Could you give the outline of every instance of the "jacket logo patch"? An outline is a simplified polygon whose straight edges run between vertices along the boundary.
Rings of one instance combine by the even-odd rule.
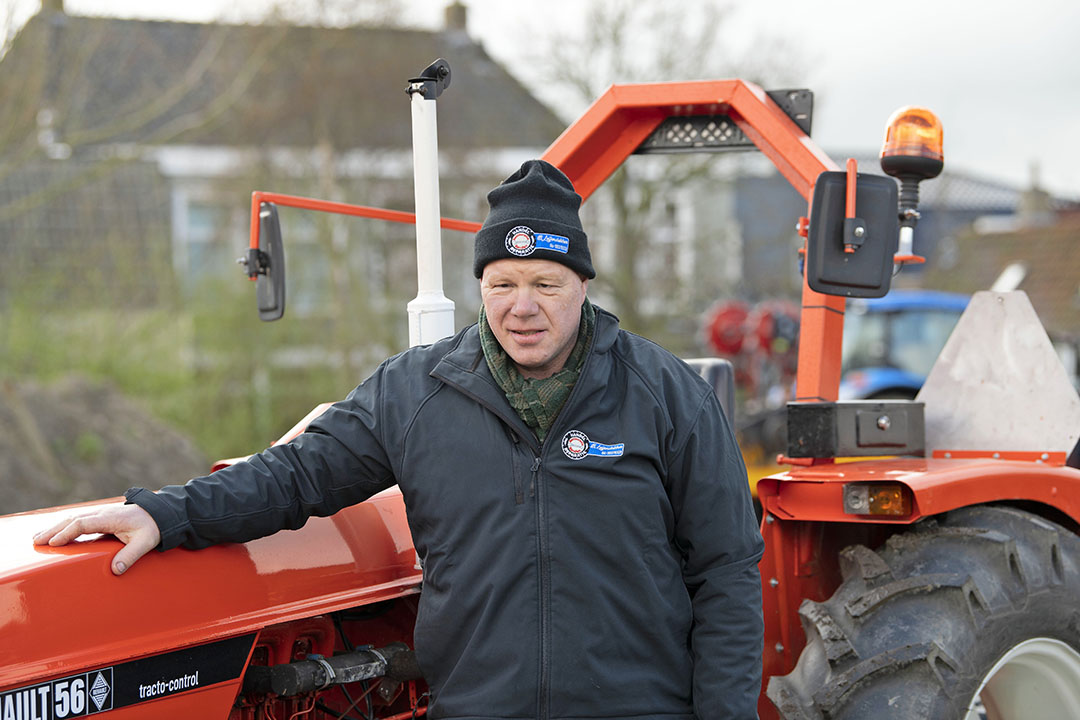
[[[566,254],[569,248],[569,239],[563,236],[547,233],[536,233],[527,226],[516,226],[508,232],[505,241],[506,248],[511,254],[521,257],[529,256],[537,249],[551,251]]]
[[[587,456],[610,457],[618,457],[624,454],[624,443],[613,444],[609,445],[590,441],[585,433],[575,430],[570,430],[564,436],[561,442],[562,450],[567,457],[573,460],[583,459]]]

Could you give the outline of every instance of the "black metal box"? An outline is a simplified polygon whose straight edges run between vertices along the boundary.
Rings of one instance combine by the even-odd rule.
[[[787,404],[787,456],[794,458],[823,458],[849,456],[909,455],[923,456],[925,452],[924,404],[911,401],[884,401],[866,400],[839,402],[792,402]]]

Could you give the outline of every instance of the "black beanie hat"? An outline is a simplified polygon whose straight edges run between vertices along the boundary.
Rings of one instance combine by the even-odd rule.
[[[595,278],[586,236],[577,213],[582,199],[574,190],[572,183],[558,168],[543,160],[530,160],[487,195],[490,211],[475,239],[474,276],[480,278],[486,265],[492,261],[509,258],[545,259],[563,264],[588,278]]]

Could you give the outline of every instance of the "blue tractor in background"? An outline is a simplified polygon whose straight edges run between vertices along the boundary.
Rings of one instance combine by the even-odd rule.
[[[885,297],[870,299],[850,299],[847,304],[843,340],[842,377],[838,399],[914,399],[969,301],[969,295],[930,290],[914,289],[893,289]]]

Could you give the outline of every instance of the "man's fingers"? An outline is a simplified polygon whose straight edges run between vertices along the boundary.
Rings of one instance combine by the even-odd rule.
[[[123,548],[114,555],[111,567],[112,571],[115,575],[121,575],[140,558],[156,546],[157,542],[150,532],[135,533]]]
[[[41,531],[33,537],[34,544],[41,545],[49,543],[53,537],[57,535],[62,529],[72,522],[73,518],[67,517],[49,528]]]
[[[33,539],[34,543],[39,545],[48,544],[54,546],[64,545],[84,534],[105,533],[113,533],[114,522],[110,520],[109,509],[90,514],[66,518],[50,528],[35,535]]]
[[[152,517],[137,505],[110,505],[88,514],[64,519],[52,527],[37,534],[33,537],[34,544],[64,545],[84,534],[99,533],[113,534],[125,544],[115,555],[110,566],[115,575],[120,575],[150,550],[156,547],[161,539],[160,533]]]
[[[48,540],[48,544],[52,546],[57,546],[64,545],[84,534],[100,531],[88,527],[87,517],[77,517],[68,519],[68,523],[57,532]]]

